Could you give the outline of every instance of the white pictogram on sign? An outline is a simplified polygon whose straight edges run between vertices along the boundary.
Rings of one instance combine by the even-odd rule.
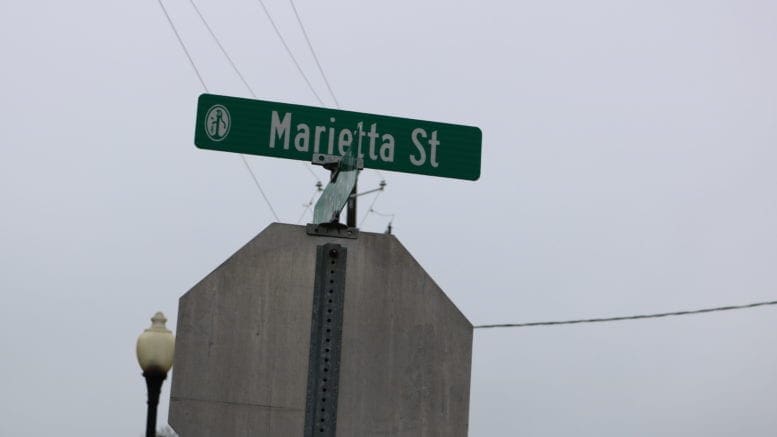
[[[214,141],[221,141],[228,135],[231,125],[231,118],[228,110],[222,105],[214,105],[207,111],[205,118],[205,130],[208,137]]]

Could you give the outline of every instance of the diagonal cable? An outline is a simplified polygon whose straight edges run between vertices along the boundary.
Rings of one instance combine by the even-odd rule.
[[[371,208],[371,212],[377,215],[385,218],[389,218],[393,221],[395,214],[392,214],[382,213],[378,211],[373,208]]]
[[[232,68],[249,91],[252,96],[256,98],[256,94],[236,65],[232,58],[228,53],[211,27],[206,20],[198,7],[193,0],[189,0],[192,6],[198,15],[200,19],[223,54],[230,64]]]
[[[242,160],[249,172],[256,186],[259,190],[262,196],[266,202],[277,222],[281,222],[277,214],[265,193],[260,184],[255,174],[250,167],[244,155],[240,154]]]
[[[306,214],[313,204],[313,203],[315,199],[316,195],[322,191],[321,185],[317,184],[316,189],[311,196],[310,200],[306,203],[304,204],[305,208],[296,223],[296,224],[300,224],[304,218]]]
[[[340,105],[338,100],[325,73],[314,48],[296,7],[293,0],[289,0],[298,24],[301,30],[319,71],[336,106],[339,110]],[[381,179],[385,180],[383,173],[379,170],[375,169],[370,169],[374,171]]]
[[[263,1],[264,0],[258,0],[258,1],[271,24],[276,34],[280,40],[287,53],[293,62],[301,76],[302,76],[308,87],[321,105],[326,106],[321,98],[315,90],[306,74],[304,72],[285,40]]]
[[[196,74],[203,88],[207,92],[209,92],[208,88],[200,73],[179,33],[162,1],[158,0],[158,2],[163,12],[179,43]],[[250,167],[244,155],[241,154],[240,156],[246,168],[249,172],[255,184],[259,190],[262,196],[276,220],[276,221],[280,221],[280,220],[271,203],[266,195],[253,171]]]
[[[237,75],[248,90],[252,97],[257,98],[257,95],[246,79],[237,66],[233,59],[222,44],[212,28],[207,21],[194,0],[189,0],[191,5],[196,12],[204,26],[208,31],[214,41]],[[319,178],[306,164],[301,164],[314,178],[317,182],[321,182]]]
[[[289,0],[298,23],[301,29],[308,46],[312,54],[318,69],[324,81],[331,96],[335,103],[336,107],[341,107],[336,97],[328,79],[324,71],[307,33],[293,0]]]
[[[777,301],[766,301],[761,302],[739,305],[726,306],[700,309],[651,314],[598,318],[581,319],[573,320],[518,323],[495,324],[479,325],[474,326],[475,329],[500,328],[514,328],[544,326],[568,325],[573,324],[595,323],[658,318],[691,315],[706,313],[735,310],[746,309],[771,305],[777,305]]]
[[[374,198],[373,199],[367,211],[359,224],[359,227],[361,227],[368,217],[370,213],[374,212],[373,207],[376,202],[378,198],[382,193],[384,191],[378,191]]]
[[[197,76],[203,88],[207,91],[207,87],[199,71],[183,41],[168,12],[166,8],[162,2],[162,0],[157,0],[167,20],[175,35],[187,58],[189,62]]]

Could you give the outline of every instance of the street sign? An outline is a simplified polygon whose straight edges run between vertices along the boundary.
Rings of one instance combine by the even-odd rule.
[[[310,161],[314,153],[344,156],[351,144],[360,144],[359,157],[363,159],[366,168],[403,172],[477,181],[480,175],[482,139],[481,129],[474,127],[323,108],[207,94],[199,96],[195,134],[195,144],[198,148]]]
[[[317,224],[337,221],[339,214],[347,202],[356,184],[358,175],[356,152],[356,147],[349,147],[349,149],[339,162],[335,180],[329,183],[324,190],[318,200],[314,208],[314,216],[313,223]]]

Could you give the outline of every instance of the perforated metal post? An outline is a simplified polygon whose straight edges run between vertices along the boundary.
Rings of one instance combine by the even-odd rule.
[[[307,399],[304,437],[335,437],[336,425],[340,360],[347,251],[345,247],[331,243],[317,247],[317,254],[311,329],[307,391]]]

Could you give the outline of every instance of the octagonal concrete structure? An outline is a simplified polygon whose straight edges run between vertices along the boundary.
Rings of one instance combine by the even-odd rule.
[[[182,437],[217,436],[303,436],[316,257],[316,247],[331,242],[347,247],[347,257],[337,420],[337,436],[467,436],[472,342],[472,325],[393,235],[361,233],[357,240],[307,235],[305,227],[273,223],[180,298],[175,357],[172,379],[169,422]]]

